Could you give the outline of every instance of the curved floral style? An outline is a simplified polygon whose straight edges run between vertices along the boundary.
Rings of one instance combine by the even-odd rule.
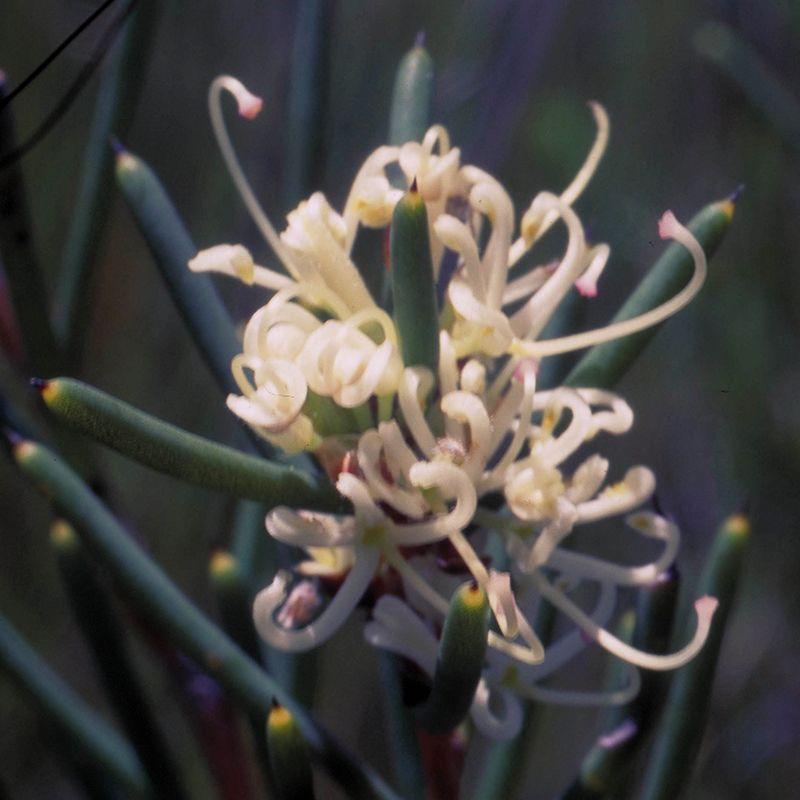
[[[644,654],[616,638],[605,628],[614,613],[618,588],[649,584],[674,562],[680,541],[677,526],[643,507],[655,491],[655,476],[646,466],[635,466],[611,482],[609,461],[593,448],[606,435],[623,435],[633,424],[633,412],[618,395],[592,387],[540,389],[536,384],[540,359],[604,342],[653,326],[686,305],[705,281],[706,262],[702,247],[669,211],[661,218],[660,235],[684,245],[694,260],[694,274],[686,287],[666,303],[638,317],[587,332],[546,340],[539,335],[572,287],[591,298],[611,252],[606,244],[589,244],[573,204],[588,183],[607,145],[609,122],[601,105],[591,103],[598,137],[573,182],[560,194],[539,192],[516,225],[512,201],[498,180],[477,167],[463,164],[444,127],[434,125],[421,141],[377,148],[359,169],[341,215],[317,192],[288,215],[286,230],[278,234],[260,207],[238,163],[223,121],[221,94],[232,93],[244,118],[255,117],[261,103],[234,78],[220,77],[211,85],[211,118],[224,158],[249,210],[286,274],[258,265],[242,245],[218,245],[200,253],[188,264],[192,270],[221,272],[274,293],[246,324],[242,350],[231,366],[242,395],[228,397],[228,407],[264,437],[288,452],[314,452],[353,512],[336,515],[277,507],[266,518],[268,534],[310,555],[292,574],[283,570],[255,599],[254,618],[260,635],[273,646],[296,651],[310,649],[330,638],[367,596],[373,609],[364,634],[373,645],[398,652],[432,676],[436,661],[437,639],[453,588],[468,575],[487,592],[497,629],[489,632],[487,665],[471,706],[475,724],[489,736],[508,739],[518,731],[522,717],[520,700],[597,705],[626,703],[638,689],[638,669],[676,669],[697,654],[707,635],[717,601],[707,597],[696,601],[697,627],[691,641],[672,655]],[[438,371],[402,362],[395,323],[374,301],[350,255],[360,226],[386,228],[402,192],[395,183],[399,174],[418,191],[426,205],[434,272],[442,297]],[[625,567],[566,547],[574,528],[620,516],[630,532],[659,541],[661,552],[651,563]],[[616,691],[562,691],[541,684],[592,641],[630,665],[627,685]],[[545,650],[530,622],[544,598],[576,625]],[[526,257],[547,231],[560,221],[568,233],[564,251],[557,261],[530,266]],[[596,585],[595,607],[586,612],[573,598],[579,584]],[[328,603],[322,595],[338,585]]]

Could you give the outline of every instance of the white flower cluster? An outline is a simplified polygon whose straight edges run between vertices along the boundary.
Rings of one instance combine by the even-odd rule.
[[[222,77],[211,86],[211,116],[223,153],[245,202],[288,275],[256,265],[243,246],[222,245],[201,252],[189,263],[192,270],[222,272],[275,292],[246,325],[242,351],[232,369],[243,394],[227,398],[230,409],[284,451],[316,451],[354,512],[343,516],[277,507],[267,515],[267,529],[274,538],[305,549],[312,558],[297,567],[299,575],[335,576],[342,584],[324,608],[308,582],[281,571],[256,600],[254,616],[261,637],[278,648],[303,651],[324,642],[341,626],[377,579],[393,575],[397,589],[378,597],[365,632],[370,643],[402,654],[431,675],[436,663],[437,637],[453,588],[467,576],[486,590],[498,630],[489,633],[489,657],[471,709],[475,723],[497,739],[515,736],[522,717],[519,696],[549,702],[603,704],[626,702],[638,688],[637,668],[674,669],[693,657],[705,641],[716,602],[710,597],[696,601],[697,632],[686,646],[672,655],[643,654],[613,636],[605,628],[614,613],[617,588],[649,584],[674,562],[680,538],[677,527],[653,512],[637,510],[654,494],[655,478],[647,467],[631,468],[618,483],[608,483],[609,462],[595,452],[568,468],[570,458],[600,434],[624,434],[634,422],[630,407],[613,393],[592,388],[537,390],[538,359],[626,335],[659,322],[686,304],[702,285],[706,267],[702,247],[669,212],[661,219],[660,235],[683,243],[694,259],[695,273],[684,291],[646,315],[596,330],[552,340],[537,339],[572,286],[591,297],[610,253],[607,244],[590,245],[572,205],[590,179],[607,144],[608,122],[602,106],[591,104],[599,133],[584,165],[564,193],[539,193],[522,216],[516,239],[512,199],[491,175],[462,161],[443,127],[433,126],[421,142],[376,149],[360,169],[340,216],[318,192],[289,214],[287,227],[279,236],[262,211],[239,166],[223,123],[220,94],[230,91],[246,118],[258,113],[259,101],[232,77]],[[386,171],[399,168],[409,185],[414,180],[427,209],[435,279],[444,281],[444,258],[457,258],[441,317],[438,371],[402,363],[394,321],[374,302],[350,256],[359,226],[386,227],[403,192],[393,186]],[[661,542],[661,553],[653,562],[631,568],[577,552],[563,545],[575,527],[622,514],[631,531]],[[581,651],[590,640],[632,665],[628,686],[612,692],[560,691],[540,683]],[[560,220],[566,227],[567,243],[561,259],[509,275],[546,231]],[[575,622],[575,628],[544,650],[530,622],[542,597]],[[597,585],[595,608],[587,612],[571,596],[584,581]],[[503,544],[493,560],[486,558],[490,538]],[[448,570],[441,567],[441,548],[452,550]],[[488,501],[502,495],[506,507]]]

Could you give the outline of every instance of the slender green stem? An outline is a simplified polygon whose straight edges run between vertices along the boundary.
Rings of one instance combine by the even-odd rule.
[[[646,774],[641,800],[671,800],[678,797],[689,779],[704,731],[716,667],[721,648],[727,620],[732,610],[740,571],[744,560],[750,535],[750,521],[742,514],[735,514],[727,519],[719,529],[699,583],[699,593],[716,597],[719,603],[712,625],[709,637],[700,653],[689,663],[680,669],[673,680]]]
[[[48,295],[33,244],[33,232],[28,210],[22,173],[19,160],[0,170],[0,254],[7,278],[11,298],[29,365],[48,374],[59,362],[59,352],[48,314]],[[9,105],[0,112],[0,152],[7,153],[14,149],[15,140],[12,109]],[[0,101],[8,94],[5,74],[0,71]]]
[[[666,249],[615,316],[612,322],[622,321],[639,315],[657,306],[676,294],[690,280],[693,270],[693,261],[687,250],[680,244],[672,243]],[[648,329],[592,348],[570,372],[564,383],[569,386],[608,388],[617,383],[661,326],[656,326]],[[713,256],[731,223],[735,207],[733,198],[710,204],[700,211],[687,226],[700,243],[709,259]]]
[[[393,213],[390,238],[391,264],[391,279],[395,319],[404,363],[409,366],[426,366],[436,374],[438,368],[439,324],[432,262],[430,248],[427,211],[424,201],[413,182],[411,189],[398,201]]]
[[[113,156],[109,144],[110,135],[124,136],[132,118],[144,83],[144,74],[148,63],[159,11],[164,4],[155,0],[139,0],[139,4],[126,24],[121,37],[112,50],[101,80],[84,157],[83,167],[61,265],[56,299],[57,325],[59,336],[69,355],[74,359],[79,356],[86,324],[91,297],[90,285],[92,272],[110,210]]]
[[[453,596],[442,634],[432,689],[424,704],[417,709],[417,718],[421,726],[431,733],[444,733],[450,731],[463,721],[469,710],[481,675],[485,654],[490,615],[488,599],[484,589],[467,583],[458,588]]]
[[[139,613],[173,643],[184,651],[227,689],[249,714],[267,716],[275,698],[293,714],[312,756],[353,798],[397,798],[393,792],[373,770],[350,754],[268,675],[185,597],[154,562],[133,543],[111,513],[70,468],[56,455],[39,444],[22,439],[14,444],[13,453],[18,466],[74,526],[85,544],[115,579]]]
[[[107,696],[157,793],[178,800],[184,796],[174,763],[132,663],[121,622],[114,613],[112,600],[102,585],[76,533],[70,524],[58,519],[51,528],[51,543],[56,555],[61,575],[81,632],[90,648]]]
[[[262,663],[261,649],[252,620],[252,595],[242,569],[232,554],[225,551],[218,551],[212,557],[209,570],[223,629],[240,648],[256,663]],[[269,790],[269,794],[275,793],[269,763],[267,742],[262,715],[251,715],[248,717],[255,752],[265,785]]]
[[[258,501],[269,507],[282,504],[298,507],[334,510],[340,506],[341,499],[331,486],[316,477],[289,466],[275,464],[203,438],[162,421],[81,382],[64,377],[41,383],[42,396],[48,408],[60,421],[123,454],[159,471],[197,485]]]
[[[4,617],[0,616],[0,667],[29,695],[58,730],[62,737],[89,762],[97,765],[133,797],[149,797],[152,789],[142,767],[130,745],[111,727],[82,701],[73,691],[37,654]]]

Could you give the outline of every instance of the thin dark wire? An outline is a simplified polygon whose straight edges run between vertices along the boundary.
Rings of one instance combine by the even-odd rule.
[[[112,4],[116,0],[107,0],[88,17],[42,62],[8,95],[4,98],[0,99],[0,112],[4,108],[49,66],[62,52]]]
[[[62,98],[34,132],[21,144],[8,153],[0,156],[0,172],[24,156],[40,142],[55,126],[70,107],[89,80],[114,42],[120,30],[135,7],[138,0],[130,0],[129,4],[112,21],[88,61],[82,68]]]

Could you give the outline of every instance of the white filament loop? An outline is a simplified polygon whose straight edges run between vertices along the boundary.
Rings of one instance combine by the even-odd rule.
[[[632,664],[625,664],[625,670],[627,677],[625,684],[619,689],[602,692],[594,692],[563,690],[515,681],[511,685],[512,690],[523,696],[536,702],[571,706],[594,707],[619,706],[627,704],[637,696],[641,687],[641,677],[638,670]]]
[[[593,640],[610,653],[629,663],[642,668],[661,671],[677,669],[692,660],[702,648],[708,636],[713,615],[718,605],[716,598],[706,596],[696,600],[694,606],[697,617],[697,626],[692,640],[679,651],[668,655],[659,655],[643,652],[622,641],[596,623],[561,591],[554,586],[540,573],[533,573],[532,578],[541,595],[568,616]]]
[[[511,346],[509,351],[514,355],[526,355],[538,358],[578,350],[624,337],[654,326],[678,312],[694,298],[704,283],[707,272],[707,262],[703,249],[689,230],[678,222],[669,210],[662,217],[659,223],[659,231],[661,238],[674,240],[684,246],[690,253],[694,262],[694,272],[688,284],[679,292],[669,300],[644,314],[600,328],[574,335],[535,342],[516,340]]]
[[[233,96],[237,103],[240,115],[248,119],[254,118],[261,110],[261,100],[249,92],[241,82],[231,76],[223,75],[214,79],[211,84],[208,97],[210,118],[217,142],[230,175],[249,213],[264,237],[287,270],[296,279],[300,278],[289,254],[262,208],[253,191],[242,169],[226,127],[221,100],[222,91],[227,91]]]

